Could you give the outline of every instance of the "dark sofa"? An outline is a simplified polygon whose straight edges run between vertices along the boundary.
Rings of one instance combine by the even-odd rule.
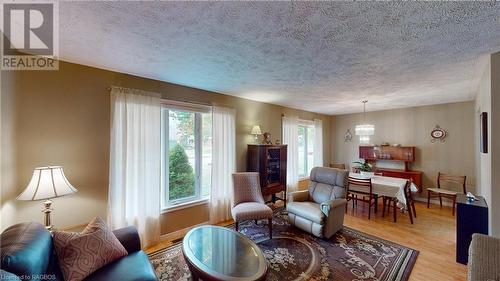
[[[31,222],[25,223],[17,224],[8,228],[1,234],[0,239],[1,269],[0,280],[46,280],[51,281],[55,280],[59,281],[63,280],[57,261],[50,232],[46,230],[44,226],[38,223]],[[85,281],[108,281],[112,280],[129,281],[158,281],[147,255],[141,250],[139,237],[136,228],[132,226],[112,231],[127,251],[128,255],[101,268],[86,278]]]

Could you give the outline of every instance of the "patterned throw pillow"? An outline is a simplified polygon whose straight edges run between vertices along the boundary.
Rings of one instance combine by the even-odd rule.
[[[58,231],[53,231],[53,239],[61,270],[65,281],[78,281],[82,280],[100,268],[107,264],[128,254],[123,246],[101,218],[96,216],[81,233]]]

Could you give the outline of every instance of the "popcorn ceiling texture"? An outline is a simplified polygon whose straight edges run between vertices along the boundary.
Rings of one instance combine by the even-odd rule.
[[[60,56],[64,60],[261,101],[327,114],[342,114],[362,111],[361,99],[369,99],[367,111],[470,100],[474,98],[480,74],[480,57],[500,50],[500,3],[492,2],[149,2],[145,3],[101,2],[60,2]]]

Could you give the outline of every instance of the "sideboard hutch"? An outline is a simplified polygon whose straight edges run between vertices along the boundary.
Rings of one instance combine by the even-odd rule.
[[[408,179],[411,179],[415,184],[420,192],[422,192],[422,172],[418,171],[410,170],[411,163],[415,161],[415,147],[409,146],[359,146],[359,158],[363,159],[367,162],[373,164],[380,160],[385,161],[391,161],[402,162],[404,165],[404,169],[396,169],[376,168],[375,171],[380,173],[384,176]]]

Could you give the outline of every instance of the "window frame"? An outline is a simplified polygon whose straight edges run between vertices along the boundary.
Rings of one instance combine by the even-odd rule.
[[[202,113],[211,113],[211,107],[207,106],[181,102],[173,101],[166,101],[162,103],[161,112],[161,175],[161,211],[166,212],[184,208],[188,206],[196,205],[208,201],[210,196],[202,196],[202,185],[201,181],[202,177],[202,158],[203,152],[202,139],[203,135],[202,128]],[[169,131],[170,127],[169,112],[171,111],[182,111],[192,113],[194,113],[194,119],[195,165],[194,169],[195,177],[195,195],[173,200],[169,200],[169,153],[166,152],[169,150]]]
[[[308,156],[308,129],[312,129],[314,135],[315,131],[314,123],[313,121],[305,120],[299,120],[298,128],[304,128],[304,153],[303,155],[299,155],[299,157],[303,157],[304,161],[304,171],[298,171],[299,180],[306,179],[310,178],[309,177]],[[315,149],[314,145],[314,141],[313,144],[313,154]],[[314,166],[314,162],[312,165]]]

